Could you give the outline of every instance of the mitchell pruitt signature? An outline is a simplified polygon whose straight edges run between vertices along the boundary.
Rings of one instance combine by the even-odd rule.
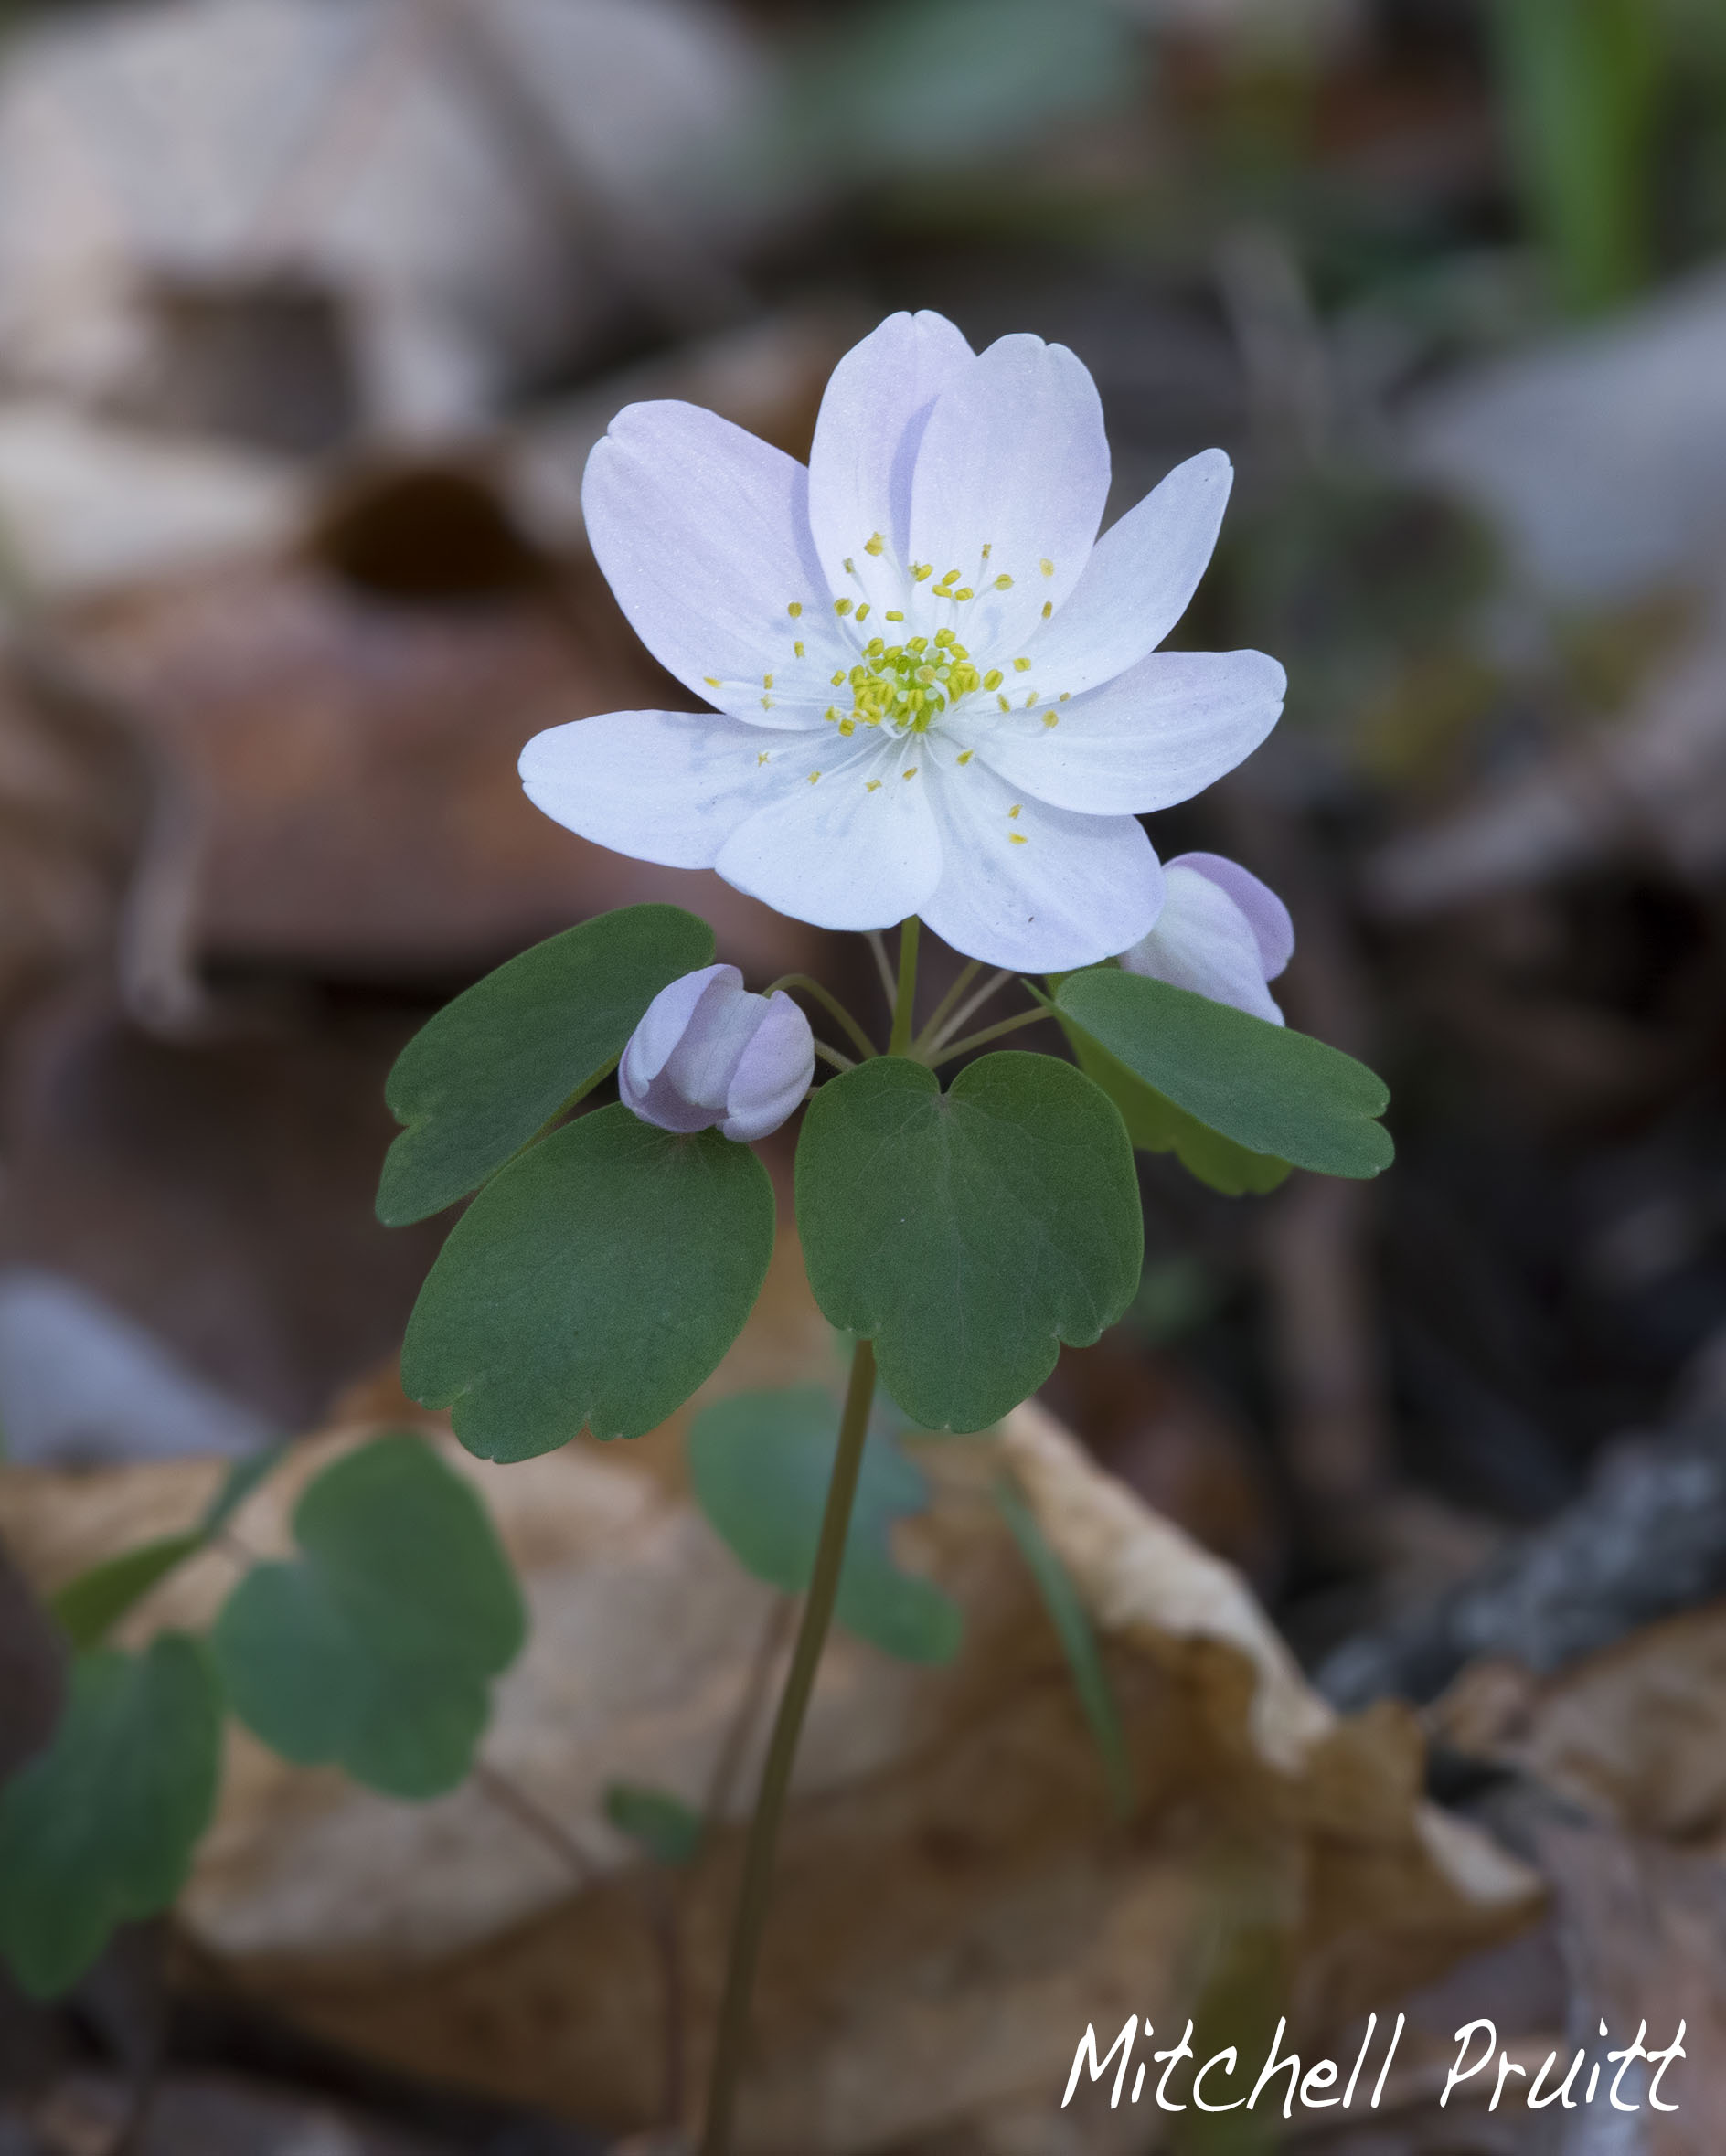
[[[1642,2020],[1633,2043],[1589,2062],[1588,2046],[1578,2047],[1561,2080],[1555,2080],[1560,2054],[1553,2049],[1529,2083],[1526,2067],[1498,2047],[1496,2023],[1483,2016],[1456,2030],[1457,2055],[1438,2101],[1444,2108],[1458,2087],[1498,2063],[1488,2110],[1497,2111],[1511,2076],[1520,2076],[1528,2087],[1511,2090],[1537,2111],[1557,2102],[1566,2110],[1594,2102],[1601,2087],[1603,2064],[1612,2069],[1606,2093],[1609,2105],[1621,2111],[1636,2111],[1644,2093],[1651,2108],[1670,2113],[1680,2107],[1659,2097],[1661,2081],[1673,2060],[1688,2056],[1681,2045],[1687,2024],[1681,2019],[1672,2043],[1658,2052],[1646,2049],[1646,2022]],[[1192,2104],[1202,2112],[1254,2109],[1267,2088],[1282,2097],[1282,2116],[1291,2119],[1296,2100],[1305,2109],[1351,2107],[1375,2040],[1379,2016],[1372,2013],[1342,2094],[1331,2094],[1342,2077],[1337,2061],[1323,2057],[1304,2069],[1298,2053],[1282,2051],[1287,2018],[1282,2018],[1249,2094],[1226,2095],[1244,2079],[1237,2046],[1228,2044],[1196,2066],[1188,2089]],[[1118,2055],[1110,2108],[1119,2107],[1140,2025],[1136,2014],[1126,2022],[1106,2053],[1099,2055],[1094,2025],[1089,2024],[1075,2052],[1061,2106],[1068,2107],[1085,2070],[1093,2084],[1103,2078]],[[1167,2112],[1188,2108],[1167,2096],[1170,2078],[1184,2063],[1196,2058],[1190,2018],[1177,2044],[1138,2061],[1128,2100],[1136,2105],[1144,2093],[1148,2066],[1161,2066],[1154,2099]],[[1370,2087],[1369,2109],[1380,2101],[1406,2023],[1400,2013]],[[1584,2092],[1578,2099],[1572,2092],[1585,2065],[1589,2066]],[[1650,2081],[1641,2069],[1631,2075],[1639,2061],[1655,2069]],[[1633,2101],[1621,2096],[1628,2074]],[[1156,2034],[1152,2023],[1143,2023],[1146,2040]],[[1609,2035],[1603,2019],[1598,2034]]]

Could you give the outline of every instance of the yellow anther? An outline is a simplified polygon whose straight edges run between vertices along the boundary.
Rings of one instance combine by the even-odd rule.
[[[1023,845],[1028,843],[1026,836],[1018,833],[1008,834],[1010,843]]]
[[[878,532],[874,532],[865,547],[865,551],[872,557],[879,557],[883,553],[885,544],[884,536]]]
[[[967,601],[975,596],[973,589],[969,587],[963,587],[950,594],[956,602]]]
[[[960,767],[966,764],[972,759],[975,750],[968,749],[959,754],[955,761]]]
[[[1014,803],[1007,812],[1009,819],[1017,819],[1021,812],[1022,803]]]
[[[857,620],[860,622],[867,617],[870,610],[868,602],[865,602],[857,607]]]
[[[774,684],[773,674],[770,672],[763,674],[763,688],[770,690],[773,687]]]
[[[1047,620],[1052,616],[1052,602],[1046,601],[1041,610],[1042,619]]]
[[[830,685],[836,686],[844,685],[847,677],[844,671],[839,671],[830,677]]]
[[[943,648],[955,644],[955,632],[950,628],[944,628],[936,632],[933,641],[938,647]]]
[[[909,640],[906,649],[912,653],[919,654],[927,648],[929,642],[927,637],[918,636]]]
[[[855,574],[855,565],[853,558],[844,558],[843,566],[847,574]]]
[[[887,621],[897,622],[903,622],[905,616],[902,611],[889,611],[884,617]]]
[[[932,564],[912,564],[911,573],[915,581],[923,582],[932,574]]]
[[[809,783],[813,784],[816,782],[821,775],[821,771],[817,769],[809,774]]]
[[[1052,577],[1054,573],[1054,563],[1049,559],[1044,557],[1039,563],[1041,573],[1046,577]]]
[[[794,600],[788,604],[787,611],[790,617],[794,619],[800,617],[803,611],[802,602]]]
[[[842,598],[834,601],[834,610],[836,614],[843,617],[850,613],[853,603],[849,598]]]
[[[868,656],[879,658],[883,654],[886,649],[884,639],[878,635],[870,640],[864,649]]]
[[[997,694],[997,703],[1001,711],[1007,712],[1011,709],[1010,701],[1005,694]]]
[[[763,750],[758,754],[758,768],[769,760],[771,752]]]
[[[944,588],[956,583],[962,572],[957,568],[953,568],[943,574],[937,583],[936,589],[938,593]]]
[[[841,735],[847,738],[855,733],[856,728],[856,722],[851,717],[847,717],[839,722],[839,731]]]
[[[1014,580],[1010,575],[1003,573],[996,576],[994,581],[994,588],[999,590],[1005,590],[1011,588]]]
[[[1058,700],[1062,703],[1071,699],[1071,692],[1060,692]]]
[[[1044,714],[1043,722],[1046,728],[1052,728],[1058,725],[1058,714],[1051,710]]]
[[[915,776],[919,767],[911,767],[901,773],[901,778],[908,781]]]
[[[1015,671],[1022,672],[1030,670],[1031,662],[1028,657],[1020,656],[1014,659],[1013,664]]]
[[[878,781],[871,781],[867,782],[866,791],[870,792],[880,790],[882,782]]]
[[[1028,710],[1034,708],[1037,702],[1037,693],[1033,690],[1028,694],[1024,708]]]
[[[992,542],[986,542],[982,546],[981,559],[986,563],[992,554]]]
[[[1000,669],[996,668],[989,671],[983,678],[982,685],[987,690],[997,690],[1004,677]]]
[[[771,710],[773,706],[773,699],[768,696],[763,696],[760,700],[761,705],[763,709]]]
[[[704,676],[703,679],[707,685],[717,687],[722,685],[719,677]]]

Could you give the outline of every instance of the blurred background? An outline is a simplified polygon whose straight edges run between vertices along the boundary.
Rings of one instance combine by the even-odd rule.
[[[649,895],[706,911],[753,984],[796,966],[876,996],[852,953],[724,888],[591,849],[526,806],[513,768],[531,732],[598,709],[688,701],[636,646],[586,550],[578,496],[584,455],[624,401],[687,397],[801,454],[833,360],[888,310],[938,307],[977,344],[1017,329],[1070,344],[1098,379],[1115,460],[1113,517],[1187,454],[1220,443],[1238,471],[1220,556],[1176,642],[1272,651],[1289,669],[1287,717],[1245,770],[1151,828],[1164,855],[1202,845],[1241,858],[1287,898],[1301,940],[1283,996],[1290,1019],[1385,1073],[1399,1162],[1377,1186],[1296,1178],[1269,1200],[1218,1197],[1165,1158],[1145,1159],[1147,1265],[1128,1322],[1059,1370],[1045,1400],[1107,1470],[1244,1575],[1318,1690],[1348,1711],[1399,1698],[1422,1715],[1428,1792],[1541,1867],[1556,1903],[1480,2013],[1564,2029],[1631,1956],[1657,2038],[1683,2008],[1726,2023],[1726,14],[1715,0],[131,0],[0,10],[0,1421],[11,1474],[85,1489],[104,1471],[309,1429],[389,1364],[444,1223],[389,1234],[371,1217],[391,1059],[439,1003],[535,938]],[[360,2066],[234,2007],[179,2020],[166,2066],[206,2093],[156,2148],[182,2156],[599,2148],[572,2122]],[[116,2149],[101,2076],[124,2073],[161,1999],[115,1972],[62,2013],[0,2002],[0,2150]],[[1426,2116],[1377,2127],[1379,2151],[1583,2149],[1573,2123]],[[0,1645],[0,1768],[28,1748],[29,1656]],[[1539,1822],[1580,1807],[1602,1840],[1566,1874]],[[1711,2147],[1699,2095],[1684,2118],[1626,2151]],[[911,2139],[905,2151],[1007,2151],[1006,2140]]]

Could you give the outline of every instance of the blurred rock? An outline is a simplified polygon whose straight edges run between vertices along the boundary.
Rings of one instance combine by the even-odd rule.
[[[760,93],[762,65],[730,16],[698,0],[511,0],[478,9],[450,0],[361,0],[334,10],[311,0],[155,0],[155,4],[60,21],[12,44],[0,86],[0,371],[16,383],[197,428],[282,436],[281,412],[294,412],[295,446],[328,446],[352,415],[362,433],[440,432],[484,420],[513,386],[568,360],[596,332],[633,309],[681,327],[722,310],[731,296],[722,266],[727,199],[703,167]]]
[[[195,1454],[237,1455],[258,1449],[274,1433],[264,1419],[186,1367],[154,1336],[72,1282],[41,1271],[0,1269],[0,1423],[7,1459],[27,1465],[75,1467]]]
[[[1524,574],[1550,599],[1583,606],[1707,577],[1726,538],[1726,269],[1716,265],[1601,327],[1565,337],[1442,383],[1409,404],[1402,420],[1402,458],[1413,473],[1456,491],[1498,525]]]
[[[935,2149],[975,2121],[985,2147],[1047,2147],[1074,2038],[1087,2021],[1176,2011],[1226,1900],[1290,1963],[1297,2022],[1327,2026],[1525,1923],[1535,1906],[1529,1874],[1477,1833],[1422,1803],[1419,1736],[1393,1709],[1344,1724],[1311,1692],[1241,1577],[1088,1461],[1057,1423],[1028,1406],[989,1443],[937,1440],[917,1448],[936,1491],[931,1513],[904,1525],[900,1554],[964,1601],[967,1643],[947,1670],[911,1670],[841,1634],[825,1660],[802,1755],[759,1991],[748,2140],[763,2152]],[[620,1777],[702,1800],[772,1605],[692,1510],[680,1460],[687,1414],[630,1448],[581,1445],[502,1471],[441,1444],[492,1507],[533,1609],[530,1647],[502,1685],[482,1777],[439,1803],[402,1808],[234,1740],[222,1809],[183,1907],[192,1935],[250,1995],[389,2065],[617,2127],[645,2128],[661,2091],[662,1981],[634,1853],[603,1821],[602,1789]],[[17,1471],[0,1480],[0,1526],[44,1589],[100,1554],[189,1516],[213,1471],[171,1462],[80,1480]],[[1101,1774],[1045,1613],[989,1493],[1003,1469],[1016,1475],[1104,1636],[1144,1797],[1130,1831],[1109,1818]],[[710,1390],[837,1374],[833,1341],[806,1295],[794,1240],[784,1232],[763,1301]],[[675,1883],[689,2008],[691,2086],[700,2087],[740,1852],[741,1824],[728,1812],[699,1864]],[[281,1548],[297,1488],[375,1421],[312,1440],[249,1504],[237,1525],[249,1548]],[[208,1620],[232,1572],[216,1557],[189,1566],[135,1614],[124,1634]],[[1111,2156],[1142,2139],[1100,2098],[1072,2120],[1074,2150]],[[582,1855],[581,1876],[495,1794],[500,1782],[550,1816]]]

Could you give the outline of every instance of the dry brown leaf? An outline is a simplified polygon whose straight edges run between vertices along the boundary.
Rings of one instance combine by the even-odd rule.
[[[1190,2011],[1226,1904],[1288,1970],[1298,2025],[1326,2030],[1526,1921],[1539,1896],[1532,1876],[1476,1833],[1421,1803],[1419,1733],[1393,1711],[1341,1723],[1311,1692],[1240,1577],[1097,1468],[1045,1411],[1028,1404],[988,1439],[920,1445],[935,1499],[900,1535],[900,1558],[936,1577],[965,1607],[966,1646],[948,1670],[914,1671],[836,1636],[817,1687],[782,1849],[745,2100],[746,2147],[762,2156],[1067,2149],[1089,2156],[1143,2147],[1144,2115],[1078,2104],[1056,2126],[1058,2096],[1083,2027]],[[623,2129],[645,2128],[660,2098],[662,1988],[638,1864],[600,1811],[605,1784],[623,1778],[701,1800],[773,1600],[740,1572],[687,1502],[680,1459],[687,1411],[634,1447],[582,1445],[509,1469],[482,1465],[440,1440],[491,1506],[532,1605],[531,1643],[502,1685],[485,1760],[588,1853],[585,1885],[479,1780],[438,1803],[410,1809],[281,1762],[237,1736],[221,1811],[183,1906],[191,1937],[237,1981],[314,2028],[406,2070],[465,2083]],[[1103,1633],[1142,1795],[1135,1821],[1116,1823],[1049,1622],[992,1498],[1004,1463],[1018,1479]],[[80,1482],[0,1477],[0,1525],[40,1584],[195,1508],[209,1478],[186,1467]],[[711,1389],[838,1375],[836,1351],[785,1234],[762,1305]],[[742,1840],[733,1820],[676,1888],[688,2003],[692,2087],[701,2085]],[[359,1423],[311,1439],[239,1520],[248,1547],[282,1547],[293,1493],[315,1467],[375,1427]],[[138,1625],[206,1620],[232,1572],[213,1555],[157,1594]]]

